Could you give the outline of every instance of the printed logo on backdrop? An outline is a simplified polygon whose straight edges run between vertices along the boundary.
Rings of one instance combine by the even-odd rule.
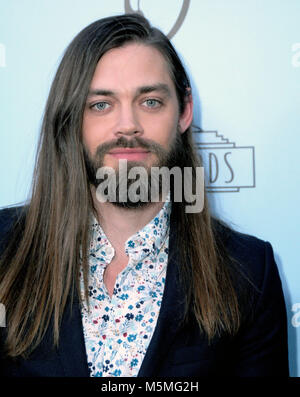
[[[196,147],[202,157],[205,170],[206,168],[205,183],[206,192],[239,192],[241,188],[255,188],[255,173],[254,146],[249,146],[245,147],[239,146],[220,135],[215,131],[202,131],[199,129],[195,129],[194,132]],[[182,0],[182,5],[176,20],[171,29],[167,35],[170,40],[176,34],[182,25],[189,9],[190,0]],[[141,10],[141,1],[125,0],[124,3],[125,13],[137,13],[148,18],[150,16]]]
[[[205,186],[207,192],[238,192],[243,188],[255,188],[255,152],[253,146],[237,146],[235,142],[230,142],[229,139],[225,138],[216,131],[203,131],[197,128],[193,130],[196,148],[201,156],[205,170]]]
[[[175,36],[175,35],[178,31],[183,23],[187,13],[190,4],[190,0],[183,0],[181,9],[177,18],[173,26],[167,35],[169,39],[170,39]],[[134,8],[133,3],[136,3],[132,0],[125,0],[124,6],[125,10],[125,13],[137,13],[149,19],[149,16],[144,13],[141,9],[140,5],[141,1],[139,0],[137,1],[137,9]]]

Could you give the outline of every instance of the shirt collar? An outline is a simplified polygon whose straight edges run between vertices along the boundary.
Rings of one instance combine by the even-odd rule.
[[[143,260],[148,255],[157,256],[169,234],[169,230],[171,209],[170,193],[169,193],[162,208],[151,221],[140,230],[129,238],[127,240],[124,247],[127,255],[134,260],[134,262]],[[90,254],[94,255],[105,250],[107,260],[111,261],[114,255],[114,249],[105,234],[101,226],[93,215],[91,224],[92,236],[90,246]]]

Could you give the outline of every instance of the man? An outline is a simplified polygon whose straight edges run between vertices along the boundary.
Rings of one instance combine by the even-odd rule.
[[[288,376],[286,316],[281,284],[270,244],[235,232],[210,216],[206,199],[202,211],[186,211],[188,200],[184,194],[181,201],[175,200],[178,177],[163,194],[164,183],[158,181],[155,197],[150,197],[150,188],[155,184],[150,177],[153,167],[194,169],[189,186],[197,190],[197,171],[201,164],[194,150],[191,132],[193,105],[189,80],[178,56],[167,38],[139,15],[124,15],[96,21],[78,34],[66,50],[50,91],[44,118],[31,199],[25,207],[5,209],[1,212],[0,300],[6,307],[7,327],[2,329],[1,376],[193,376],[224,375],[245,376]],[[136,167],[145,171],[134,201],[128,187],[134,186],[128,175]],[[120,177],[116,186],[112,183],[99,193],[99,188],[105,179],[97,173],[109,167]],[[124,194],[120,163],[128,166],[125,178],[128,183]]]

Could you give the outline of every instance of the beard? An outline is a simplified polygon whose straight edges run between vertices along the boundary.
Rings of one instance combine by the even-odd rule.
[[[93,158],[84,146],[84,157],[88,180],[89,183],[94,186],[97,190],[104,181],[103,177],[97,178],[98,169],[105,169],[104,158],[109,151],[115,148],[141,148],[145,149],[154,155],[155,161],[149,166],[144,165],[142,161],[126,161],[126,168],[123,172],[119,162],[119,168],[113,170],[116,183],[112,184],[114,192],[107,186],[105,193],[107,200],[118,207],[130,209],[136,209],[147,205],[153,201],[153,195],[156,197],[154,201],[163,200],[168,192],[163,184],[160,176],[154,178],[151,169],[156,166],[159,170],[163,167],[168,170],[176,166],[180,166],[185,155],[184,146],[182,140],[182,135],[178,128],[175,136],[170,145],[168,151],[154,141],[138,137],[128,139],[122,136],[116,140],[110,141],[103,144],[98,147]],[[136,179],[129,177],[130,172],[136,167],[142,168],[143,173],[140,173]],[[133,199],[131,194],[128,194],[138,180],[138,187],[136,193],[139,195]],[[108,185],[112,182],[112,177],[110,174],[107,179]]]

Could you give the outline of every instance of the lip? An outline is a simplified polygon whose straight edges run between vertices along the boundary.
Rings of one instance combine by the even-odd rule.
[[[117,148],[108,152],[109,155],[118,159],[125,159],[135,161],[139,161],[143,160],[147,157],[150,152],[150,151],[145,149],[139,148]]]
[[[117,148],[110,151],[109,150],[109,154],[113,154],[134,153],[148,153],[149,151],[150,150],[139,148]]]

